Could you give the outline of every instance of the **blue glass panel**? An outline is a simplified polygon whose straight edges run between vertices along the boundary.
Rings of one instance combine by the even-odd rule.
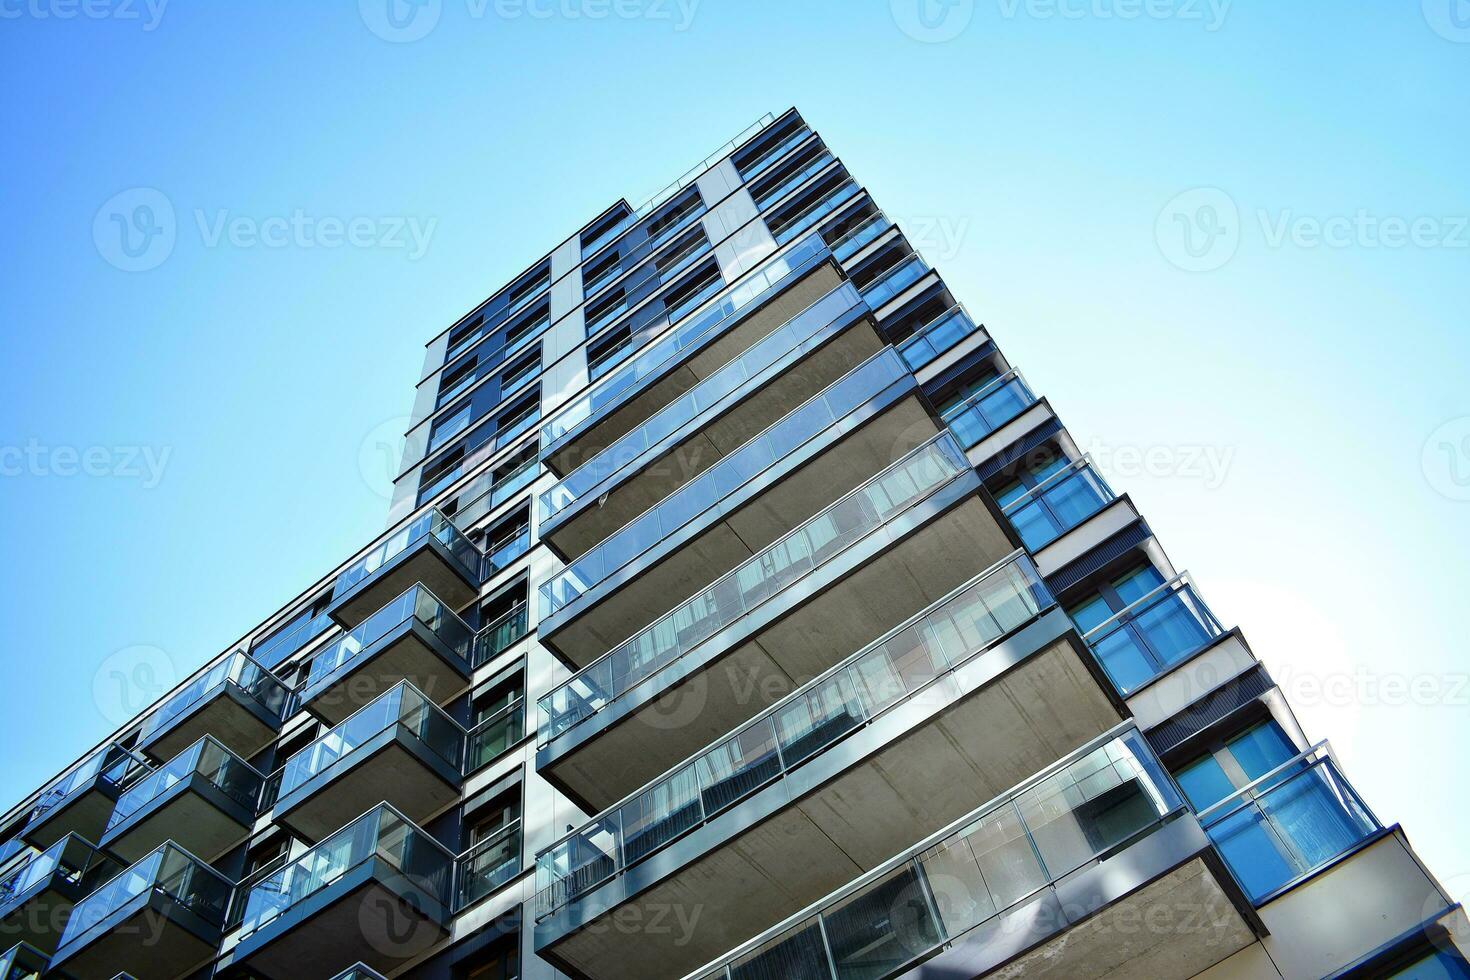
[[[1201,647],[1213,635],[1192,611],[1184,598],[1177,593],[1162,600],[1137,616],[1134,623],[1146,638],[1151,648],[1164,664],[1172,664]]]
[[[1267,721],[1230,740],[1228,747],[1232,755],[1251,781],[1257,780],[1299,754],[1275,721]]]
[[[1447,952],[1436,950],[1420,960],[1389,975],[1387,980],[1470,980],[1470,970],[1462,959]]]
[[[1281,851],[1265,819],[1253,805],[1228,817],[1211,829],[1211,836],[1244,888],[1253,899],[1265,895],[1294,877],[1296,872]]]
[[[1185,767],[1175,777],[1195,811],[1202,811],[1235,793],[1236,789],[1213,755],[1208,755]]]
[[[1123,628],[1091,643],[1094,653],[1117,688],[1123,692],[1128,692],[1153,678],[1157,671],[1143,650],[1139,641],[1131,629]]]
[[[1324,768],[1318,768],[1270,791],[1261,801],[1261,806],[1278,827],[1300,860],[1303,871],[1323,864],[1348,850],[1373,829],[1355,808],[1349,809],[1339,799],[1335,786]]]
[[[1124,605],[1130,605],[1164,584],[1164,576],[1151,565],[1147,565],[1115,581],[1113,585]]]

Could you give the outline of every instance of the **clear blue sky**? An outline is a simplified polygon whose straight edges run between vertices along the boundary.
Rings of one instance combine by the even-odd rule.
[[[798,105],[927,254],[1143,512],[1225,622],[1237,623],[1294,696],[1311,737],[1332,737],[1352,777],[1384,819],[1405,821],[1414,842],[1461,894],[1470,891],[1463,743],[1470,728],[1470,666],[1462,642],[1470,529],[1470,272],[1469,17],[1454,18],[1448,0],[1387,4],[1194,0],[925,0],[816,0],[426,0],[388,20],[382,2],[155,4],[4,0],[0,39],[5,144],[3,306],[3,656],[13,673],[0,692],[6,801],[22,795],[121,720],[110,673],[137,659],[180,676],[215,654],[375,533],[386,511],[372,444],[407,412],[427,339],[620,195],[640,201],[763,113]],[[162,200],[175,214],[172,251],[120,253],[105,202],[137,187],[125,213]],[[390,231],[401,220],[428,234],[426,249]],[[360,222],[355,244],[316,221]]]

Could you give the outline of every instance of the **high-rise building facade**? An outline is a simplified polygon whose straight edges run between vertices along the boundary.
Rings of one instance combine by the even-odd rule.
[[[1062,420],[796,110],[758,122],[641,208],[619,201],[429,343],[387,531],[11,811],[0,826],[0,978],[258,978],[879,980],[888,977],[1190,978],[1467,977],[1465,916],[1394,826],[1381,823],[1324,744],[1306,733],[1243,635],[1210,612],[1206,588],[1176,567],[1142,514],[1089,463]]]

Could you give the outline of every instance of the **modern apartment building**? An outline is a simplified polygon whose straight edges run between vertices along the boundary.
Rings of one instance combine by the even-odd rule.
[[[1240,629],[1221,623],[1132,502],[1090,465],[1056,412],[806,121],[795,110],[761,120],[641,208],[620,200],[430,342],[387,530],[9,813],[0,827],[0,977],[533,980],[877,980],[888,977],[1206,978],[1469,977],[1470,926],[1397,827],[1380,822],[1316,733],[1306,734]]]

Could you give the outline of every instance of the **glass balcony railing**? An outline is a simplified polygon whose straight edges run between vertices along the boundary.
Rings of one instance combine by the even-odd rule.
[[[140,757],[118,745],[110,744],[83,760],[39,793],[29,815],[29,823],[33,824],[43,819],[74,796],[101,782],[114,787],[121,786],[138,773],[151,768]]]
[[[721,297],[697,315],[636,353],[616,371],[609,374],[593,388],[553,413],[541,428],[540,444],[543,451],[575,430],[582,428],[619,406],[637,383],[668,365],[696,342],[710,335],[752,304],[769,288],[783,281],[825,252],[825,247],[819,238],[813,238],[772,259],[724,291]]]
[[[1258,906],[1285,887],[1330,864],[1382,829],[1380,824],[1348,782],[1341,775],[1326,743],[1321,743],[1200,813],[1201,822],[1252,902]]]
[[[516,821],[498,832],[474,845],[456,860],[455,909],[462,909],[491,894],[513,879],[521,871],[522,829],[520,821]]]
[[[476,638],[472,666],[478,668],[488,662],[525,637],[529,633],[528,603],[520,601],[493,622],[482,628]]]
[[[485,557],[485,577],[487,578],[507,568],[531,549],[531,537],[529,527],[522,527],[490,546]]]
[[[775,202],[779,200],[826,168],[836,159],[829,151],[822,150],[809,162],[797,171],[789,175],[777,185],[763,191],[760,197],[755,201],[757,209],[763,211]]]
[[[382,975],[363,964],[359,963],[331,980],[387,980]]]
[[[513,746],[519,743],[525,736],[525,702],[519,698],[474,726],[468,734],[465,768],[466,774],[473,773],[500,757]]]
[[[816,303],[764,337],[572,471],[568,476],[539,496],[542,520],[549,520],[652,447],[673,434],[755,376],[800,347],[860,301],[855,289],[845,284],[829,292]]]
[[[93,940],[103,933],[109,917],[121,910],[134,900],[151,892],[164,894],[211,926],[222,927],[233,884],[216,871],[172,843],[165,843],[106,883],[74,907],[61,940],[58,958],[71,944]]]
[[[1025,409],[1036,402],[1036,398],[1018,371],[1011,370],[991,382],[959,403],[946,410],[943,417],[947,425],[968,451],[986,437],[1017,416]]]
[[[969,464],[953,439],[942,434],[909,454],[808,521],[601,657],[538,701],[538,740],[542,746],[596,713],[637,684],[657,674],[700,643],[799,580],[967,470]]]
[[[884,349],[787,414],[721,460],[615,532],[540,587],[543,617],[554,613],[642,555],[810,443],[833,431],[840,422],[885,388],[910,374],[892,348]]]
[[[930,271],[928,264],[919,255],[912,255],[899,265],[885,273],[877,280],[862,289],[863,298],[873,310],[877,310],[908,288]]]
[[[736,136],[726,142],[674,182],[642,204],[634,213],[635,218],[644,218],[684,188],[688,186],[738,148],[752,139],[775,121],[774,114],[766,113]]]
[[[812,134],[808,128],[801,126],[793,133],[772,144],[762,151],[758,157],[739,168],[743,182],[749,183],[777,162],[785,157],[790,150],[807,141]]]
[[[1159,587],[1086,633],[1084,639],[1120,693],[1127,696],[1212,642],[1224,632],[1218,620],[1197,594],[1186,573]]]
[[[38,980],[46,970],[48,961],[46,956],[29,944],[21,943],[0,954],[0,980]]]
[[[844,263],[864,247],[875,240],[894,225],[885,213],[879,212],[871,217],[860,226],[835,239],[832,243],[831,248],[834,256],[840,263]]]
[[[350,871],[371,860],[381,861],[447,910],[455,856],[393,808],[382,803],[253,886],[245,899],[241,925],[241,938],[250,936],[302,901],[332,886]]]
[[[1030,898],[1121,845],[1157,829],[1182,810],[1182,801],[1139,734],[1131,730],[1071,757],[1069,761],[978,811],[960,830],[946,832],[879,866],[799,915],[766,932],[699,973],[700,980],[801,977],[805,980],[861,980],[892,975]]]
[[[1018,554],[1009,558],[768,709],[730,735],[622,801],[537,857],[538,917],[544,917],[771,782],[976,657],[1054,604],[1052,597],[1028,558]]]
[[[977,332],[978,326],[962,307],[954,306],[902,342],[897,348],[911,370],[917,371],[954,347],[963,340]]]
[[[1092,468],[1090,459],[1085,457],[1071,463],[1029,490],[1009,501],[1003,501],[1003,512],[1010,521],[1028,549],[1037,551],[1095,514],[1116,497],[1103,478]]]
[[[142,725],[139,738],[146,743],[152,735],[163,730],[198,704],[212,698],[227,687],[232,687],[242,692],[267,711],[269,715],[278,719],[284,716],[290,697],[290,689],[278,678],[242,651],[237,651],[196,678],[151,713]]]
[[[651,256],[673,241],[675,237],[692,226],[707,213],[701,199],[671,223],[638,245],[629,247],[615,262],[583,283],[583,298],[593,299],[608,286],[627,277],[624,289],[641,291],[650,280],[664,285],[699,257],[709,253],[708,241],[702,236],[696,236],[696,247],[680,255],[671,254],[660,256],[657,261],[657,268],[650,268],[646,278],[635,278],[637,272]]]
[[[106,827],[110,831],[160,797],[174,786],[199,774],[228,797],[246,808],[254,815],[264,776],[211,737],[207,736],[182,753],[136,782],[120,795]]]
[[[312,660],[303,692],[303,701],[320,693],[316,689],[327,681],[338,669],[356,658],[401,625],[413,621],[421,623],[467,666],[475,633],[456,614],[439,600],[424,585],[414,585],[321,652]]]
[[[479,552],[449,518],[435,508],[417,517],[375,546],[366,554],[340,573],[334,585],[333,596],[339,597],[370,577],[386,564],[420,541],[430,537],[437,539],[461,565],[467,577],[472,579],[479,566]]]
[[[779,227],[773,228],[773,235],[778,245],[783,245],[796,239],[855,198],[861,191],[856,182],[849,179],[844,181],[824,197],[790,219],[780,223]]]
[[[80,883],[84,875],[109,861],[89,843],[75,834],[68,834],[44,850],[33,854],[29,858],[8,872],[0,881],[0,917],[10,915],[17,907],[44,889],[48,882],[64,881],[74,884]]]
[[[385,731],[399,730],[412,737],[456,771],[461,769],[466,736],[462,727],[411,684],[405,681],[367,705],[290,757],[271,779],[271,784],[261,801],[263,809],[302,786]]]
[[[494,472],[485,472],[474,478],[456,497],[455,519],[467,526],[473,524],[497,507],[515,497],[518,493],[536,480],[540,472],[540,460],[532,458],[513,470],[497,478]]]

